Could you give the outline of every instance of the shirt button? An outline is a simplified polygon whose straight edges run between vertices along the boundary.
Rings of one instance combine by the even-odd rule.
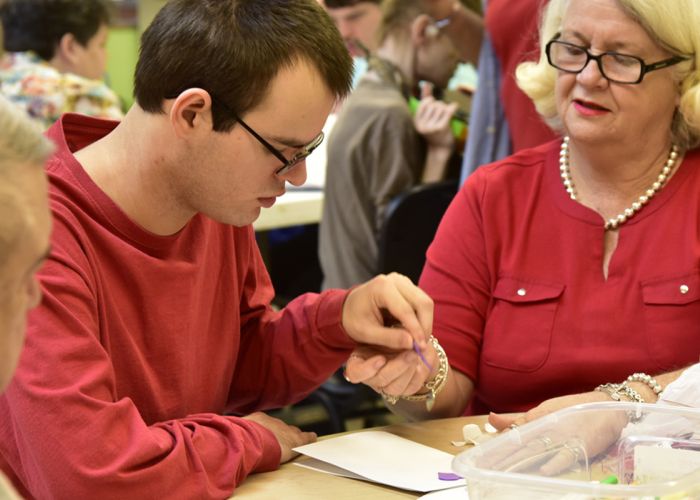
[[[689,288],[686,284],[684,284],[679,287],[681,295],[682,294],[687,294],[689,290]]]
[[[527,292],[526,289],[522,288],[518,289],[517,292],[516,292],[518,296],[523,297],[525,296]]]

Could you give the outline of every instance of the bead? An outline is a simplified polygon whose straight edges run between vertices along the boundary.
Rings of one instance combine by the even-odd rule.
[[[640,195],[639,201],[642,205],[646,204],[649,200],[649,199],[646,195],[642,195],[641,197]]]
[[[516,291],[517,295],[521,297],[524,297],[527,293],[526,289],[522,288],[521,288]]]
[[[648,189],[646,192],[646,196],[650,198],[654,196],[655,192],[653,189]]]
[[[634,215],[634,211],[630,208],[626,209],[625,208],[624,214],[627,218],[631,217]]]
[[[687,294],[689,290],[689,288],[686,284],[682,284],[679,289],[681,294]]]

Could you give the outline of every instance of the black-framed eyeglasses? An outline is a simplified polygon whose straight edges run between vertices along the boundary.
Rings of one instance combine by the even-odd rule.
[[[310,155],[322,142],[324,138],[324,132],[322,132],[308,144],[304,146],[290,159],[286,159],[284,155],[255,131],[238,116],[233,115],[237,122],[246,130],[261,144],[273,154],[278,159],[283,163],[282,167],[275,171],[275,175],[282,175],[289,171],[294,166]]]
[[[646,64],[643,59],[636,56],[610,51],[595,55],[591,54],[587,48],[572,43],[559,40],[557,35],[547,43],[546,48],[547,59],[550,65],[564,72],[577,74],[584,70],[591,60],[595,60],[602,75],[609,81],[622,84],[640,84],[647,73],[677,64],[690,58],[683,56],[676,56],[650,64]]]

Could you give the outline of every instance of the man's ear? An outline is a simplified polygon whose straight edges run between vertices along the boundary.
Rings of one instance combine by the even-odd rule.
[[[65,67],[74,68],[78,63],[80,54],[79,54],[78,49],[82,47],[78,41],[72,33],[66,33],[61,37],[55,51],[54,58],[60,60]]]
[[[415,18],[411,24],[411,39],[414,46],[418,47],[426,43],[429,39],[434,37],[438,33],[431,18],[426,14],[421,14]]]
[[[213,119],[211,111],[212,103],[211,97],[206,90],[198,88],[190,88],[179,94],[172,103],[169,112],[170,121],[177,135],[181,137],[186,137],[198,132],[209,131],[213,130]]]

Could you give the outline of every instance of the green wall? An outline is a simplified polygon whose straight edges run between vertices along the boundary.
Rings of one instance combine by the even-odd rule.
[[[137,28],[125,28],[111,27],[107,43],[108,58],[107,71],[107,80],[109,85],[119,96],[122,100],[126,109],[133,103],[133,76],[137,60],[138,52],[138,48],[139,34]]]

